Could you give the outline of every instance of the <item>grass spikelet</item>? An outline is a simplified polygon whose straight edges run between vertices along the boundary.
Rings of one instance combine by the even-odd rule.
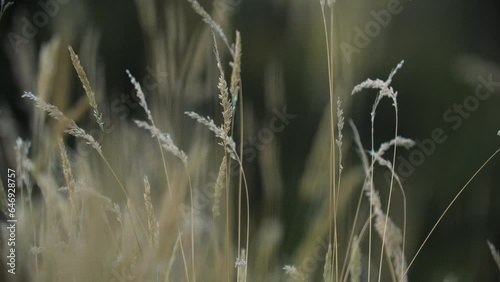
[[[128,75],[130,80],[136,91],[136,94],[139,99],[139,103],[146,113],[149,121],[150,121],[154,128],[156,129],[156,127],[151,113],[146,102],[145,96],[141,86],[137,81],[134,76],[133,77],[129,70],[126,70],[127,75]],[[159,132],[155,132],[154,136],[157,136],[155,135]]]
[[[58,136],[57,140],[60,150],[61,159],[64,177],[66,182],[69,198],[72,208],[72,216],[73,220],[77,220],[76,212],[77,208],[76,203],[75,193],[76,187],[74,178],[72,172],[70,163],[64,143],[62,137]]]
[[[228,88],[224,73],[216,40],[215,36],[213,33],[214,45],[214,51],[217,63],[217,67],[219,70],[220,75],[219,77],[219,81],[217,86],[220,92],[219,94],[220,104],[222,107],[222,113],[224,121],[221,127],[226,137],[229,136],[229,132],[231,128],[232,114],[232,106],[230,101]]]
[[[134,120],[135,124],[140,128],[142,128],[150,132],[152,136],[152,137],[156,137],[156,133],[158,136],[161,142],[163,148],[171,153],[180,159],[185,166],[187,165],[187,156],[184,151],[180,150],[175,144],[169,134],[164,133],[160,132],[160,130],[154,127],[146,122],[142,121]]]
[[[351,248],[350,259],[349,267],[350,277],[350,281],[353,282],[360,282],[362,268],[361,263],[361,252],[359,244],[359,239],[356,235],[353,239],[353,243]]]
[[[333,263],[333,248],[331,242],[328,246],[328,250],[325,257],[325,261],[324,268],[323,277],[325,282],[327,281],[331,281],[333,277],[332,267]]]
[[[69,134],[75,137],[83,139],[87,144],[91,146],[102,156],[102,152],[100,144],[90,135],[86,133],[83,129],[77,126],[75,122],[71,119],[67,117],[55,106],[45,102],[30,92],[25,92],[22,98],[27,98],[34,101],[36,106],[46,112],[52,117],[60,122],[66,128],[64,131]]]
[[[493,258],[499,270],[500,270],[500,253],[490,241],[487,241],[487,243],[491,252]]]
[[[227,136],[222,128],[216,125],[214,121],[209,117],[203,117],[198,114],[194,112],[185,112],[185,114],[195,120],[199,123],[205,126],[216,135],[216,137],[222,140],[222,143],[218,144],[224,147],[224,142],[226,146],[226,152],[230,153],[231,158],[235,160],[239,160],[236,154],[236,145],[234,141],[231,136]]]
[[[148,176],[144,176],[144,188],[145,186],[144,199],[146,208],[148,223],[149,233],[149,237],[150,243],[152,248],[158,245],[159,233],[159,224],[157,220],[155,218],[153,205],[151,199],[151,193],[150,184],[147,177]]]
[[[102,119],[102,113],[99,112],[96,100],[94,91],[93,91],[85,71],[80,62],[78,55],[76,54],[71,46],[68,46],[73,66],[81,82],[89,101],[89,103],[93,110],[93,114],[101,130],[103,130],[104,123]]]
[[[220,167],[217,179],[215,184],[214,199],[212,210],[214,218],[220,216],[220,200],[222,196],[222,192],[224,188],[227,168],[227,160],[226,156],[224,156],[221,164]]]
[[[220,36],[223,41],[226,45],[231,54],[234,56],[235,53],[233,49],[230,45],[226,35],[225,34],[221,26],[215,22],[212,18],[206,11],[199,3],[198,1],[194,0],[187,0],[192,6],[195,12],[200,15],[205,23]]]
[[[236,108],[237,101],[240,88],[241,63],[242,57],[242,49],[241,36],[239,31],[236,31],[236,41],[234,45],[234,59],[231,64],[232,70],[231,80],[230,91],[232,98],[231,97],[232,105],[232,114],[234,115]]]
[[[375,213],[375,228],[377,232],[381,238],[385,238],[385,242],[384,246],[385,250],[393,262],[394,266],[395,273],[399,281],[407,281],[406,275],[403,278],[403,274],[406,268],[406,261],[402,252],[401,247],[403,243],[403,238],[400,230],[392,220],[391,218],[384,214],[382,210],[375,208],[374,215]]]

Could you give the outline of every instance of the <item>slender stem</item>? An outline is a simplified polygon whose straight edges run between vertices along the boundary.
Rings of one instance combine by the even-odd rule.
[[[390,211],[392,196],[394,180],[394,174],[395,174],[394,170],[396,158],[397,147],[395,144],[393,151],[393,156],[391,174],[391,180],[390,184],[389,197],[386,212],[386,216],[384,225],[384,229],[382,239],[382,244],[381,251],[379,268],[378,279],[379,282],[381,281],[381,277],[383,261],[384,248],[385,244],[385,240]],[[395,123],[395,129],[394,136],[395,140],[397,138],[398,130],[398,114],[397,105],[394,97],[395,116],[396,114]]]
[[[169,196],[172,201],[174,200],[170,183],[169,176],[164,153],[163,148],[161,145],[161,142],[158,135],[156,135],[156,137],[161,154],[164,169],[165,177],[166,175],[167,188],[169,195]],[[178,235],[180,238],[180,248],[182,256],[186,278],[188,282],[190,281],[188,268],[184,249],[183,245],[182,238],[178,222],[177,220],[178,218],[176,209],[174,209],[174,215],[176,220],[176,224]]]
[[[449,210],[457,200],[472,181],[487,164],[500,152],[500,148],[499,148],[489,157],[473,175],[460,190],[452,200],[441,215],[428,234],[419,248],[407,267],[402,276],[400,281],[403,281],[404,278],[417,257],[428,240],[435,230],[438,225],[442,220]]]
[[[193,281],[196,282],[196,278],[195,271],[196,273],[195,262],[195,242],[194,221],[194,209],[193,192],[191,180],[188,169],[187,165],[184,165],[187,176],[189,185],[190,200],[191,206],[191,252],[192,260],[191,258],[192,268],[192,273]]]

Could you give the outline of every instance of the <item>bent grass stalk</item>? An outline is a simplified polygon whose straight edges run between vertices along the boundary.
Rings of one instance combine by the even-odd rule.
[[[320,1],[324,26],[326,43],[328,66],[330,113],[330,155],[329,153],[330,161],[330,179],[329,202],[329,245],[333,245],[335,254],[333,256],[332,260],[326,259],[325,264],[332,264],[332,266],[325,265],[325,271],[324,275],[325,281],[333,279],[333,275],[330,273],[326,273],[332,271],[333,262],[334,260],[337,266],[338,251],[336,237],[336,211],[334,211],[333,203],[336,202],[336,195],[335,183],[336,179],[335,174],[335,149],[334,142],[335,138],[334,121],[334,109],[333,105],[334,93],[334,88],[333,57],[333,9],[330,5],[331,19],[330,31],[328,29],[326,21],[325,8],[325,0]],[[335,229],[334,234],[334,238],[332,243],[332,229]],[[338,268],[336,268],[336,276],[338,272]],[[336,277],[336,281],[338,281],[338,277]],[[333,221],[333,227],[331,226]]]

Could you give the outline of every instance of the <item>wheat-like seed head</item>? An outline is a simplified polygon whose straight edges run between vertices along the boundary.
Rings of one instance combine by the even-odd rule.
[[[148,107],[145,97],[144,93],[141,86],[137,81],[134,76],[133,77],[129,70],[126,70],[127,75],[128,75],[130,80],[136,91],[136,94],[139,99],[139,103],[142,108],[143,108],[147,115],[148,119],[153,126],[155,128],[156,128],[151,112]]]
[[[70,201],[73,209],[77,208],[76,207],[75,202],[75,192],[76,188],[75,181],[73,176],[69,159],[67,155],[67,153],[63,140],[61,136],[57,136],[57,140],[60,150],[61,160],[62,164],[63,172],[66,183]]]
[[[84,89],[89,101],[90,106],[93,108],[93,114],[96,119],[96,121],[101,129],[102,131],[104,124],[102,117],[102,113],[99,112],[96,100],[94,91],[93,91],[88,78],[84,69],[81,65],[78,55],[76,54],[71,46],[68,46],[69,52],[70,52],[71,60],[75,70],[76,71]]]
[[[325,262],[324,266],[323,277],[325,280],[325,281],[329,281],[332,280],[333,276],[332,266],[333,262],[333,247],[331,243],[328,245],[328,249],[327,252],[325,256]]]
[[[217,179],[215,184],[214,195],[212,210],[214,218],[218,217],[220,214],[220,198],[222,197],[222,193],[225,185],[225,181],[227,166],[227,160],[226,156],[224,156],[222,161],[220,167]]]
[[[158,245],[159,233],[159,224],[157,220],[155,218],[153,205],[151,199],[151,190],[149,182],[147,176],[144,176],[144,185],[145,189],[144,196],[145,203],[148,221],[149,235],[149,237],[151,246],[153,247]]]
[[[235,109],[236,111],[236,106],[240,89],[241,62],[242,56],[242,48],[241,37],[240,33],[236,30],[236,41],[234,47],[235,52],[234,59],[231,65],[232,69],[231,81],[230,92],[232,96],[232,114],[234,115]]]
[[[228,88],[224,73],[216,40],[215,36],[213,33],[214,47],[214,51],[218,68],[220,73],[218,85],[217,86],[220,92],[219,95],[219,99],[221,100],[220,104],[224,110],[222,112],[224,121],[222,127],[225,136],[228,136],[231,128],[232,114],[232,106],[230,101]]]

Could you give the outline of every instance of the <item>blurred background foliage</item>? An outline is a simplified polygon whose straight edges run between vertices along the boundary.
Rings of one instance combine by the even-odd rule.
[[[340,48],[341,43],[353,44],[357,26],[362,29],[374,19],[371,12],[386,9],[389,1],[339,0],[335,7],[335,68],[336,94],[343,100],[347,118],[357,123],[365,148],[370,146],[370,112],[375,94],[368,91],[351,98],[350,91],[354,85],[368,78],[386,78],[390,70],[404,58],[406,64],[394,79],[393,86],[398,92],[400,114],[399,135],[420,140],[429,139],[434,128],[442,128],[448,137],[404,182],[408,203],[408,219],[407,256],[409,260],[434,223],[451,199],[500,143],[496,133],[500,128],[500,86],[496,86],[493,92],[455,131],[442,115],[474,93],[479,75],[500,82],[500,2],[492,0],[465,1],[449,0],[401,1],[402,12],[392,16],[389,24],[348,60]],[[283,258],[297,251],[297,247],[310,231],[309,227],[316,203],[322,200],[321,195],[304,197],[300,189],[303,173],[311,163],[313,145],[322,128],[321,124],[328,112],[328,80],[325,38],[319,1],[293,0],[217,0],[199,2],[221,21],[229,37],[234,39],[234,28],[241,32],[243,40],[242,76],[249,137],[268,124],[273,108],[287,107],[288,112],[298,116],[259,153],[256,161],[246,164],[252,196],[252,210],[257,225],[262,225],[265,218],[276,218],[283,222],[284,234],[279,250]],[[87,44],[96,48],[97,60],[91,71],[97,92],[106,104],[133,90],[125,74],[126,69],[143,78],[152,69],[170,76],[169,67],[156,60],[148,40],[150,36],[141,26],[140,13],[132,0],[123,1],[71,0],[25,44],[12,45],[7,34],[20,32],[23,17],[30,18],[41,9],[37,1],[15,1],[1,20],[0,85],[0,170],[13,166],[12,149],[17,136],[30,139],[31,105],[21,99],[22,91],[36,91],[35,78],[39,49],[57,33],[65,45],[70,44],[78,49]],[[410,271],[410,281],[441,281],[450,275],[458,277],[458,281],[497,281],[498,274],[487,248],[486,239],[500,246],[500,161],[497,157],[477,177],[441,223]],[[153,9],[165,24],[159,28],[166,43],[164,53],[181,65],[195,37],[208,36],[207,28],[185,0],[157,1]],[[152,108],[169,112],[168,128],[174,132],[190,131],[193,125],[182,113],[193,108],[202,113],[217,112],[215,81],[217,72],[194,74],[205,83],[198,85],[181,85],[170,93],[189,98],[190,104],[170,105],[167,98]],[[385,101],[377,114],[375,144],[392,139],[394,124],[393,107]],[[74,102],[84,94],[73,74],[70,86],[54,81],[54,88],[67,88],[66,105]],[[198,64],[200,60],[212,60],[210,40],[199,51],[205,55],[194,57],[190,64]],[[400,225],[402,216],[400,195],[396,195],[391,214]],[[345,152],[345,166],[354,168],[359,162],[355,149]],[[353,217],[354,202],[347,204],[346,217]],[[378,187],[387,187],[382,174],[376,178]],[[275,159],[266,158],[269,146],[276,150]],[[143,115],[135,109],[130,109],[133,117]],[[177,21],[183,21],[182,28],[172,28]],[[409,153],[400,150],[399,154],[408,160]],[[346,127],[346,136],[351,137],[350,128]],[[382,197],[388,192],[380,188]],[[138,5],[150,5],[151,0]],[[80,58],[85,61],[85,54],[80,53]]]

